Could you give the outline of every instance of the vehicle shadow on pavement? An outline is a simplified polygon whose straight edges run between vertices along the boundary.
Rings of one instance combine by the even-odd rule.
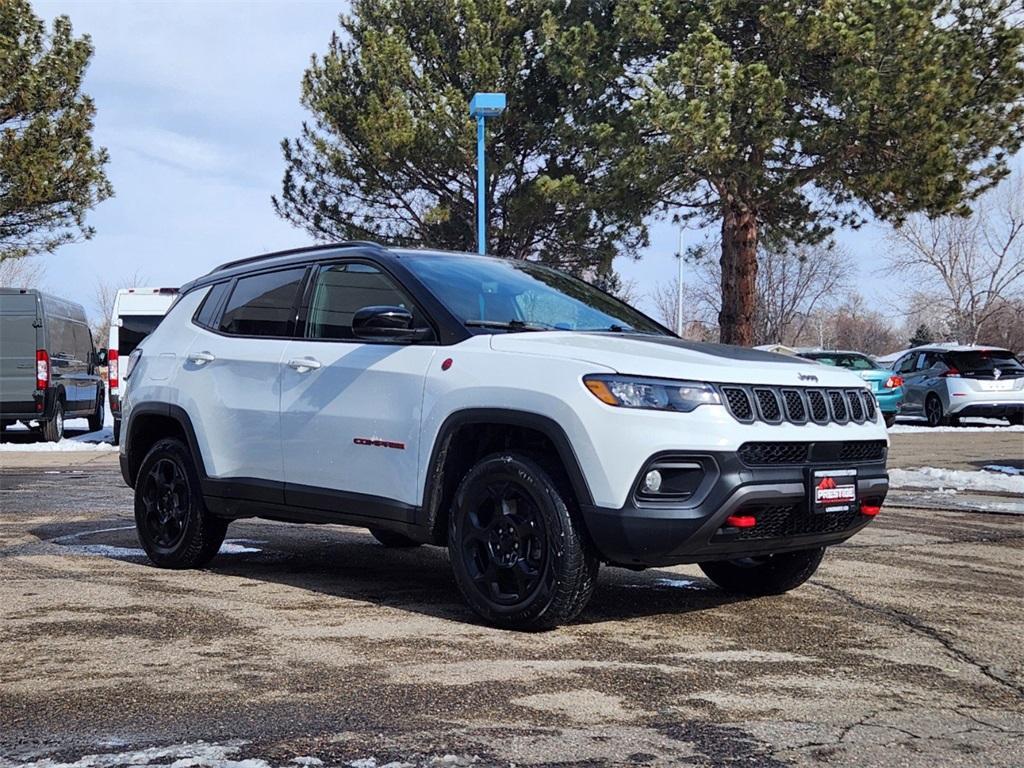
[[[466,623],[481,623],[466,605],[455,584],[445,549],[425,546],[413,549],[388,549],[377,544],[367,533],[354,529],[267,525],[256,522],[232,526],[222,550],[202,573],[214,579],[219,575],[277,585],[344,601],[354,601]],[[684,614],[712,609],[743,600],[722,592],[706,579],[655,569],[640,572],[604,567],[591,602],[576,622],[587,624],[669,614]],[[153,569],[174,580],[176,571],[157,571],[140,547],[130,518],[125,517],[97,523],[42,525],[31,532],[42,540],[61,547],[70,555],[86,555],[124,562],[129,566]]]

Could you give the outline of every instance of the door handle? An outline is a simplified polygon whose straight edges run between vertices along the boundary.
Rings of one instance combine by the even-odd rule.
[[[312,370],[321,368],[321,364],[318,360],[308,357],[303,358],[290,359],[287,363],[287,365],[300,373],[305,373]]]
[[[214,355],[206,350],[201,352],[193,353],[188,356],[188,360],[193,363],[199,365],[203,365],[212,362],[216,359]]]

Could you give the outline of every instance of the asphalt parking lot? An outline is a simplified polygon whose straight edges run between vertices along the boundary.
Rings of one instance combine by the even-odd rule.
[[[916,507],[909,493],[857,537],[830,552],[813,581],[787,596],[746,600],[727,598],[690,566],[638,572],[604,568],[594,599],[578,623],[544,634],[506,633],[477,624],[457,593],[442,549],[387,551],[363,531],[331,526],[290,526],[251,520],[232,525],[226,548],[206,571],[174,572],[154,569],[142,557],[132,526],[130,491],[121,484],[114,454],[0,454],[0,767],[35,761],[41,766],[224,765],[257,758],[271,765],[449,765],[1022,766],[1024,757],[1024,517]],[[992,432],[895,435],[891,465],[977,468],[988,463],[1024,463],[1024,434]]]

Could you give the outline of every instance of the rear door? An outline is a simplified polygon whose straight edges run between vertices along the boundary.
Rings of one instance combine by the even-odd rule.
[[[229,293],[219,316],[210,317],[205,302],[197,314],[198,326],[176,381],[196,430],[206,470],[211,477],[250,480],[232,491],[238,498],[279,503],[283,500],[283,475],[280,438],[280,364],[292,332],[306,267],[299,267],[242,276],[225,288],[212,288],[207,301]],[[202,327],[204,320],[212,327]]]
[[[402,306],[412,311],[416,327],[429,326],[427,319],[396,280],[374,264],[353,261],[322,265],[312,279],[302,339],[289,342],[282,366],[282,439],[287,501],[291,505],[331,509],[346,505],[351,512],[407,520],[415,504],[422,401],[425,376],[437,349],[432,343],[367,342],[353,337],[351,325],[354,312],[368,306]]]
[[[43,333],[37,321],[39,308],[37,296],[33,294],[0,294],[0,414],[32,414],[35,410],[34,395],[35,391],[36,351],[42,345],[38,338]]]
[[[927,352],[915,352],[904,357],[898,365],[897,372],[904,378],[904,413],[923,414],[925,394],[927,389],[925,362],[928,356]]]

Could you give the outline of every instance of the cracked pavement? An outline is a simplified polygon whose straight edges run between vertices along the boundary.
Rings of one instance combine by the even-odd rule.
[[[1024,764],[1024,517],[926,508],[887,508],[864,532],[829,552],[813,580],[786,596],[738,601],[721,593],[692,566],[636,572],[604,567],[595,596],[579,622],[542,635],[502,632],[478,624],[460,599],[442,549],[385,550],[359,529],[246,521],[231,525],[228,548],[205,571],[175,572],[151,568],[140,554],[131,521],[131,492],[121,484],[114,457],[0,455],[0,768],[46,758],[102,766],[158,764],[229,765],[224,755],[285,766],[297,756],[314,756],[329,765],[438,764],[452,765],[1017,766]],[[1024,461],[1024,445],[1003,435],[896,435],[893,454],[897,465],[951,454],[950,438],[965,442],[958,456]]]

